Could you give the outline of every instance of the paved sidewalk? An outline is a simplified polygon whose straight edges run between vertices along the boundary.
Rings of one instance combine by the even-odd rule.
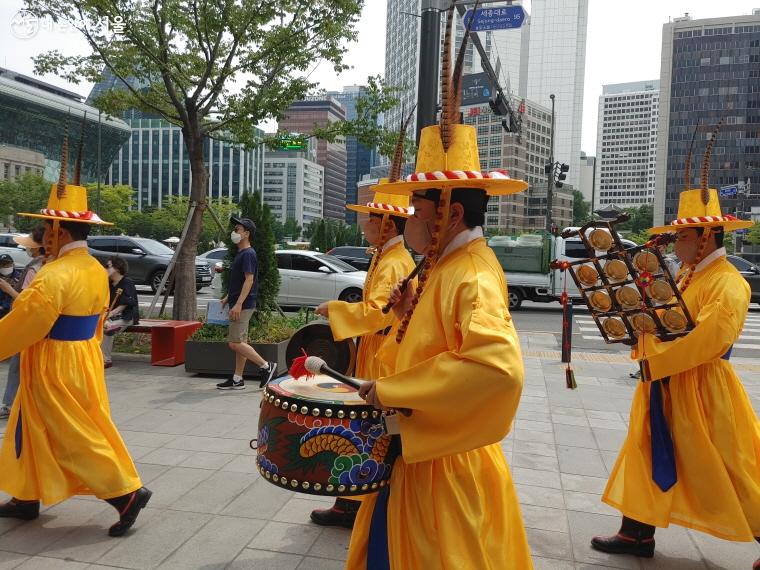
[[[331,499],[291,493],[263,481],[255,470],[255,453],[247,445],[256,432],[260,391],[250,388],[242,392],[218,392],[213,379],[187,376],[181,367],[167,370],[115,355],[116,364],[107,374],[114,418],[131,451],[146,485],[154,492],[149,508],[140,516],[135,530],[122,540],[106,537],[106,528],[117,519],[113,508],[90,497],[76,498],[46,509],[38,520],[26,523],[0,519],[0,569],[171,568],[181,569],[336,570],[343,567],[349,536],[348,531],[322,528],[307,522],[310,510],[329,504]],[[729,543],[676,527],[657,531],[657,555],[649,560],[604,555],[589,549],[591,535],[617,531],[620,516],[599,499],[625,433],[629,405],[635,382],[627,377],[634,367],[619,353],[575,353],[574,364],[579,390],[567,390],[555,342],[540,334],[523,334],[527,380],[514,430],[502,444],[513,472],[537,570],[629,568],[680,570],[703,569],[748,570],[760,553],[757,543]],[[760,411],[760,365],[751,359],[733,359],[755,406]],[[0,386],[7,374],[7,364],[0,364]],[[0,433],[7,427],[2,419]]]

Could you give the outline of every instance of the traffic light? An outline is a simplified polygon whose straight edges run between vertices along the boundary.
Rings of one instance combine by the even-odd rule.
[[[569,165],[563,163],[559,165],[559,168],[557,174],[556,172],[555,185],[558,189],[563,187],[563,181],[567,178],[566,173],[569,169]]]
[[[554,166],[555,165],[551,163],[547,163],[545,166],[545,174],[549,175],[552,171]]]

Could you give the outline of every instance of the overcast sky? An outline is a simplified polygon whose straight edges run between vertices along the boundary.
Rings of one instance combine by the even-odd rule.
[[[582,143],[582,148],[590,155],[596,154],[596,131],[598,98],[604,84],[657,79],[660,71],[662,24],[687,12],[696,19],[701,18],[751,14],[752,7],[760,7],[760,0],[641,0],[629,3],[612,0],[589,0],[589,20],[587,41]],[[343,85],[362,84],[369,75],[382,75],[384,71],[386,0],[366,0],[363,14],[358,26],[359,36],[357,43],[350,45],[345,62],[353,67],[340,76],[336,76],[330,65],[323,63],[315,67],[310,78],[328,90],[340,90]],[[20,39],[9,23],[13,17],[23,6],[22,0],[1,0],[0,5],[0,20],[8,29],[0,33],[0,61],[4,67],[31,75],[33,71],[32,56],[51,49],[58,49],[66,54],[87,53],[89,48],[75,32],[54,28],[48,23],[41,23],[39,31],[30,39]],[[90,84],[71,85],[53,75],[41,79],[85,95],[89,94]],[[526,0],[523,3],[530,14],[530,0]]]

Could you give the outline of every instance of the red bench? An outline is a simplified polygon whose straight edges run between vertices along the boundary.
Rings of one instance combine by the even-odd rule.
[[[185,321],[150,319],[141,319],[139,324],[128,327],[125,332],[138,333],[151,333],[151,365],[156,366],[176,366],[185,362],[185,341],[198,329],[203,325],[198,321]]]

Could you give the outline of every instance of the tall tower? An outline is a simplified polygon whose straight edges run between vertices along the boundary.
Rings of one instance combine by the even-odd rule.
[[[555,135],[554,154],[555,160],[570,165],[567,182],[578,189],[580,176],[580,160],[586,47],[588,0],[533,0],[531,4],[531,15],[528,62],[527,98],[541,105],[550,106],[550,95],[555,94]]]

